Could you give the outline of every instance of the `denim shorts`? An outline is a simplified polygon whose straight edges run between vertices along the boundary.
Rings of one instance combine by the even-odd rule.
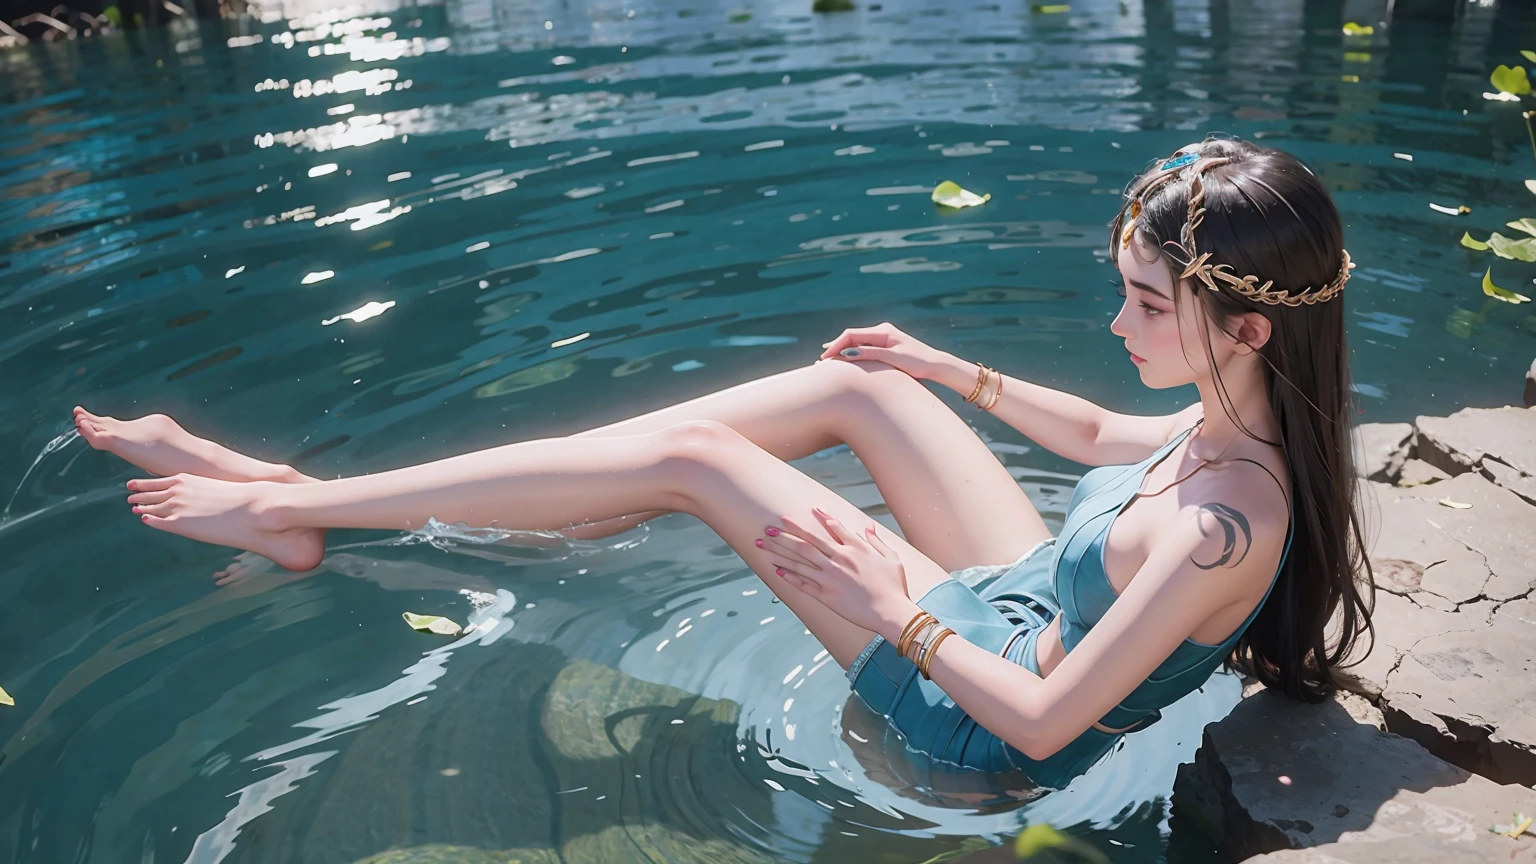
[[[876,636],[847,671],[855,693],[906,739],[906,745],[939,761],[987,772],[1020,771],[1041,787],[1061,788],[1113,749],[1124,733],[1109,733],[1091,727],[1061,750],[1044,760],[1033,760],[977,724],[933,682],[922,678],[915,666],[882,637]],[[1034,647],[1040,634],[1061,611],[1051,584],[1054,538],[1037,545],[1011,564],[974,567],[958,571],[916,601],[961,638],[1039,674]]]

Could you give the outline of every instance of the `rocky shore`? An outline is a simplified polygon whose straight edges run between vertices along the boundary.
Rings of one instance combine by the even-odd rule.
[[[1320,705],[1305,705],[1262,691],[1244,700],[1228,718],[1207,727],[1194,762],[1180,767],[1172,808],[1205,833],[1232,859],[1272,862],[1536,862],[1536,834],[1510,838],[1489,829],[1514,822],[1516,812],[1536,816],[1536,540],[1536,407],[1463,410],[1448,417],[1421,417],[1413,424],[1370,424],[1359,428],[1358,470],[1377,592],[1374,649],[1364,661],[1344,671],[1341,694]]]

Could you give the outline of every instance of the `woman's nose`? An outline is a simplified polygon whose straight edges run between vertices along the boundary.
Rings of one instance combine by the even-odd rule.
[[[1126,309],[1128,304],[1123,304],[1121,308],[1111,323],[1110,328],[1111,333],[1122,338],[1128,338],[1131,334],[1126,326]]]

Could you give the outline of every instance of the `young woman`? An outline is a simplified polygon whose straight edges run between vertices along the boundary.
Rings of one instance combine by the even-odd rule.
[[[131,509],[151,528],[258,553],[296,571],[321,563],[326,528],[420,529],[427,521],[562,531],[572,537],[608,536],[670,511],[692,513],[720,533],[847,671],[855,691],[918,748],[940,760],[983,770],[1022,770],[1043,787],[1064,784],[1227,662],[1294,697],[1318,700],[1331,689],[1330,672],[1369,625],[1371,591],[1355,509],[1342,290],[1351,270],[1336,209],[1320,181],[1293,156],[1251,144],[1214,138],[1182,149],[1132,182],[1111,232],[1110,250],[1123,279],[1125,302],[1111,327],[1150,388],[1196,385],[1201,401],[1170,416],[1130,416],[960,360],[884,324],[842,332],[815,363],[578,435],[517,443],[383,473],[322,482],[193,437],[164,416],[124,422],[75,410],[77,426],[92,446],[116,453],[161,478],[129,481]],[[1097,467],[1081,479],[1059,538],[1052,538],[1024,493],[967,424],[921,384],[925,379],[949,387],[1059,455]],[[846,442],[870,471],[904,534],[899,537],[785,462]]]

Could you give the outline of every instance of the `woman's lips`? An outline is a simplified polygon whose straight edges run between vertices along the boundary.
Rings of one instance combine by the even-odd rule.
[[[1132,362],[1139,365],[1146,362],[1145,359],[1133,353],[1130,353],[1130,358]]]

